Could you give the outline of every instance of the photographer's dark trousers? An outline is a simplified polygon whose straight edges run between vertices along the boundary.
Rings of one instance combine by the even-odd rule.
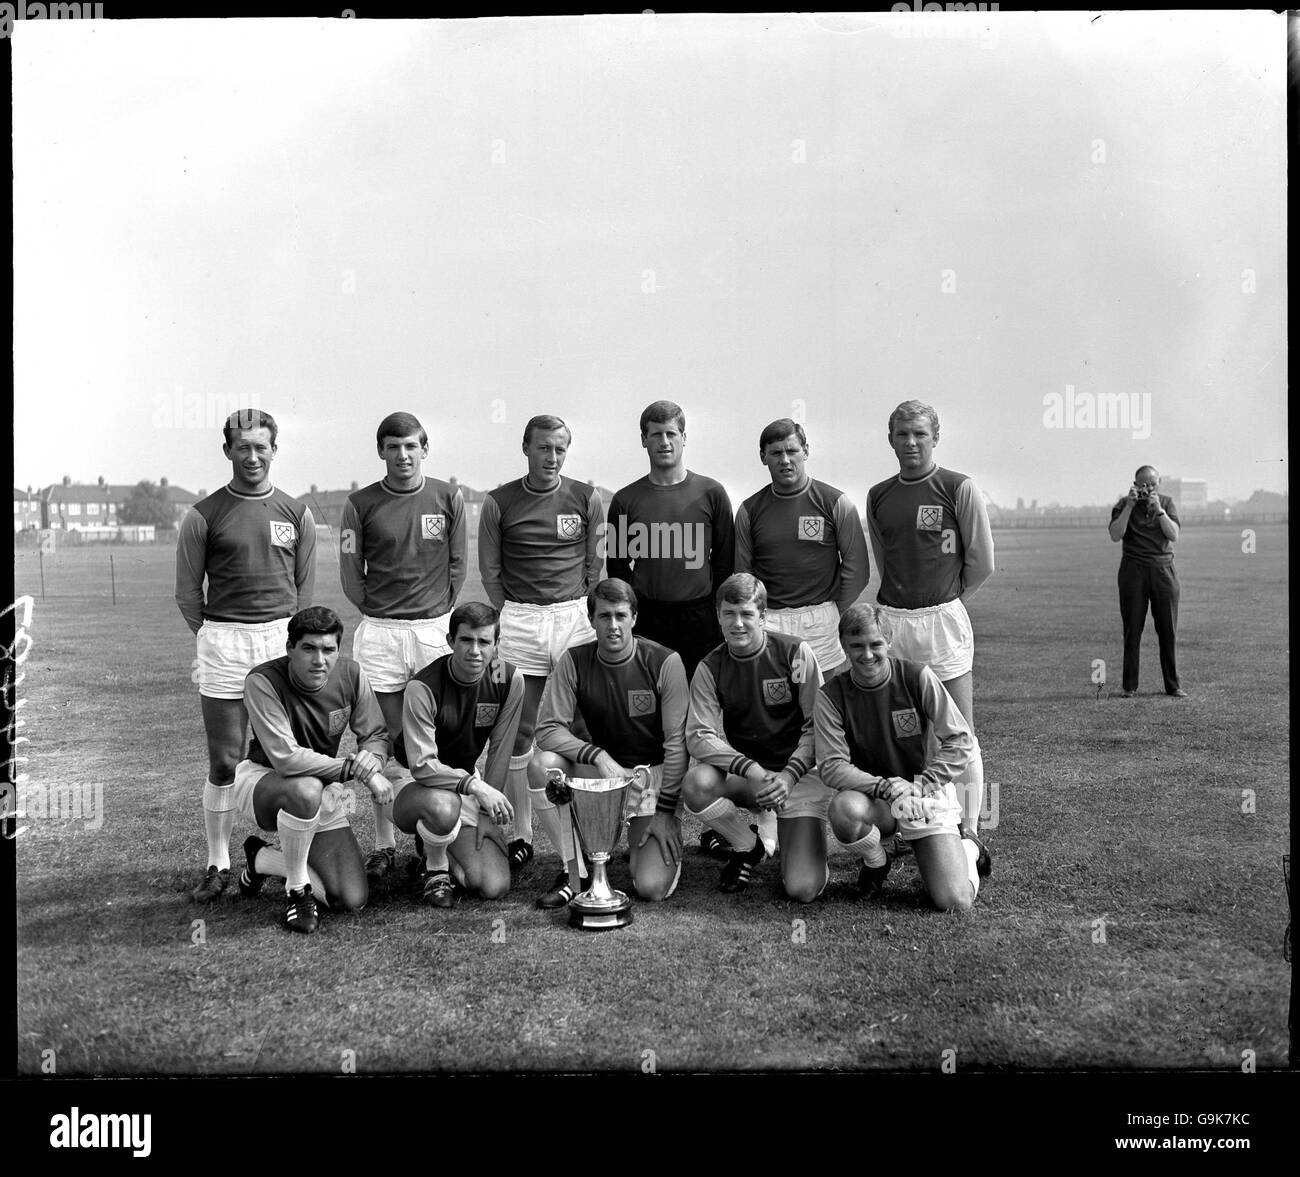
[[[1180,688],[1176,667],[1175,640],[1180,589],[1173,563],[1164,565],[1142,564],[1123,558],[1118,572],[1118,584],[1124,643],[1122,686],[1125,691],[1136,691],[1139,680],[1140,648],[1147,610],[1149,605],[1158,639],[1161,669],[1165,691],[1170,694]]]

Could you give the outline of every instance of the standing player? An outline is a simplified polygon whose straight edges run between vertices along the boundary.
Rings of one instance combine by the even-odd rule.
[[[385,478],[349,496],[340,521],[340,575],[345,596],[363,613],[354,633],[353,652],[376,693],[391,740],[402,732],[403,692],[411,676],[448,651],[448,617],[466,576],[465,508],[459,488],[422,474],[422,462],[428,455],[428,435],[416,416],[397,411],[384,418],[376,432],[377,451],[386,466]],[[396,842],[392,810],[374,803],[375,848],[365,862],[372,889],[393,873]],[[396,787],[412,779],[396,759],[390,759],[387,772]]]
[[[257,666],[247,675],[245,693],[253,733],[247,758],[238,765],[232,790],[237,809],[263,830],[279,832],[282,850],[274,850],[255,834],[244,842],[247,864],[238,882],[242,895],[257,895],[267,875],[284,875],[288,904],[282,921],[292,932],[313,933],[318,927],[317,898],[323,899],[333,910],[355,910],[365,906],[368,896],[364,865],[343,804],[341,782],[361,779],[376,800],[388,799],[392,789],[383,772],[389,740],[381,712],[369,684],[356,662],[339,654],[344,625],[328,607],[313,607],[296,613],[287,624],[287,654]],[[351,727],[359,748],[353,756],[337,756],[344,729]]]
[[[983,844],[963,823],[955,784],[979,749],[962,715],[930,667],[890,657],[885,609],[865,604],[853,606],[840,619],[839,630],[850,664],[848,673],[834,676],[822,687],[816,703],[815,730],[818,772],[836,793],[829,806],[830,822],[839,842],[863,858],[858,887],[865,894],[879,893],[890,867],[880,836],[897,833],[912,845],[924,887],[935,906],[942,910],[969,910],[978,892],[980,878],[991,872],[991,857]]]
[[[803,427],[788,417],[770,423],[760,434],[759,459],[768,468],[772,483],[743,501],[736,519],[736,571],[752,572],[768,591],[767,628],[807,640],[826,676],[846,661],[837,636],[839,617],[867,587],[870,569],[867,542],[858,513],[846,493],[808,476],[804,467],[810,451]]]
[[[496,656],[500,627],[497,611],[484,603],[468,602],[450,614],[451,652],[420,671],[405,688],[402,742],[414,782],[398,786],[392,814],[399,829],[416,835],[424,856],[420,876],[423,901],[435,907],[452,908],[458,896],[450,874],[453,866],[460,886],[486,899],[500,898],[509,890],[511,878],[501,827],[511,820],[514,811],[503,790],[524,700],[525,682],[519,671]],[[482,778],[474,767],[485,747],[490,749]]]
[[[529,467],[525,477],[489,492],[482,506],[479,534],[479,566],[485,593],[500,612],[500,655],[524,674],[525,693],[513,757],[510,761],[505,790],[513,808],[515,837],[507,849],[512,868],[522,868],[532,857],[532,809],[527,780],[537,711],[546,679],[566,647],[595,638],[586,614],[586,595],[601,577],[602,556],[599,546],[604,520],[603,504],[596,488],[561,475],[572,434],[561,418],[541,414],[528,420],[521,445]],[[540,819],[554,846],[561,847],[561,833],[554,809],[543,810]]]
[[[588,600],[589,617],[596,633],[596,641],[570,647],[561,657],[542,697],[536,735],[538,749],[530,769],[535,807],[541,811],[552,804],[545,796],[547,770],[558,768],[568,776],[633,779],[636,767],[645,766],[640,787],[629,786],[625,801],[633,886],[639,898],[656,902],[670,897],[680,877],[681,835],[677,816],[682,778],[687,766],[684,732],[689,690],[680,655],[653,641],[632,635],[637,616],[637,596],[626,582],[610,578],[597,583]],[[581,856],[566,845],[561,856],[568,859],[568,872],[562,870],[553,889],[538,900],[540,908],[564,907],[580,886]],[[573,733],[574,716],[580,711],[589,729],[590,740]]]
[[[948,690],[973,732],[973,629],[964,604],[994,571],[993,539],[983,497],[969,476],[938,467],[932,455],[939,442],[939,419],[933,407],[912,399],[897,406],[889,417],[888,437],[899,464],[899,474],[872,487],[868,495],[867,525],[880,577],[878,600],[889,620],[895,657],[928,665]],[[958,784],[967,827],[976,831],[983,798],[983,766],[978,750]]]
[[[684,411],[672,401],[660,400],[648,406],[640,417],[641,445],[648,453],[650,473],[618,491],[611,502],[606,544],[609,576],[630,583],[638,600],[637,634],[679,652],[688,680],[701,658],[721,641],[713,598],[715,587],[734,571],[734,524],[730,500],[719,482],[688,470],[684,463],[686,432]]]
[[[202,798],[208,863],[205,877],[191,893],[192,900],[204,904],[218,899],[229,883],[229,844],[235,804],[231,786],[243,751],[248,718],[243,699],[246,673],[284,650],[289,616],[311,604],[315,565],[316,531],[310,510],[270,484],[270,467],[277,453],[278,426],[269,413],[243,409],[229,416],[223,427],[223,454],[232,463],[232,482],[196,504],[181,523],[177,543],[175,600],[197,643],[194,678],[199,688],[209,765]]]
[[[779,818],[783,884],[790,898],[809,903],[821,893],[827,881],[825,822],[830,791],[814,772],[813,708],[823,679],[809,644],[786,634],[766,632],[766,593],[763,584],[749,573],[737,573],[726,579],[718,590],[718,620],[726,641],[703,658],[692,679],[686,734],[688,752],[700,762],[687,771],[682,790],[688,809],[730,844],[731,852],[722,873],[720,889],[728,893],[746,889],[753,867],[765,856],[758,830],[738,810],[735,803],[775,810]]]

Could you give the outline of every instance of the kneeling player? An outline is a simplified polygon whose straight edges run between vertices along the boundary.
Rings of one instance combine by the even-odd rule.
[[[979,748],[958,707],[930,667],[890,657],[886,614],[876,605],[851,606],[839,620],[840,639],[849,660],[849,673],[834,676],[822,688],[816,704],[815,727],[818,768],[828,786],[838,791],[828,807],[835,838],[864,860],[858,885],[865,895],[881,890],[890,864],[879,840],[896,832],[912,846],[926,893],[939,910],[970,910],[982,878],[991,872],[991,857],[983,844],[965,824],[956,786]]]
[[[279,832],[282,850],[273,849],[255,835],[245,841],[246,866],[238,883],[242,895],[257,895],[267,875],[284,876],[288,898],[283,924],[292,931],[310,933],[318,928],[317,898],[339,911],[363,908],[369,895],[361,852],[348,822],[341,782],[359,778],[379,802],[387,801],[391,787],[383,775],[388,737],[374,693],[355,660],[338,655],[344,626],[333,610],[314,606],[296,613],[288,622],[287,655],[256,666],[245,678],[244,695],[252,732],[247,758],[237,765],[234,784],[236,808],[264,830]],[[345,728],[351,726],[359,746],[355,755],[341,758],[336,754]]]
[[[628,841],[634,890],[640,899],[659,902],[673,894],[681,870],[681,830],[676,813],[687,759],[684,736],[688,688],[680,654],[632,633],[637,619],[637,598],[629,584],[616,578],[598,582],[588,598],[588,613],[597,641],[570,647],[560,657],[541,700],[536,735],[538,750],[529,769],[534,808],[544,812],[553,805],[544,792],[548,770],[558,769],[571,777],[641,779],[627,789],[624,814],[629,823]],[[537,903],[542,908],[563,908],[580,887],[581,859],[568,832],[568,822],[560,823],[566,846],[558,848],[568,867]],[[579,711],[589,727],[590,741],[573,734],[574,716]]]
[[[458,897],[457,885],[486,899],[500,898],[509,890],[511,879],[502,827],[513,819],[513,808],[503,792],[524,700],[524,679],[518,669],[496,657],[500,630],[498,612],[488,604],[469,602],[452,611],[448,628],[452,651],[417,673],[406,686],[403,713],[403,744],[413,781],[401,787],[393,806],[394,825],[405,832],[417,834],[417,849],[423,848],[424,862],[419,874],[424,901],[434,907],[451,908]],[[489,749],[483,780],[474,768],[486,745]]]
[[[757,830],[737,808],[736,803],[775,811],[779,819],[782,879],[789,897],[808,903],[820,894],[827,881],[825,818],[831,792],[814,772],[813,711],[822,676],[811,648],[802,639],[765,631],[766,593],[763,583],[749,573],[736,573],[721,584],[715,602],[725,642],[704,657],[692,678],[686,733],[687,751],[700,762],[686,773],[683,792],[687,808],[729,843],[731,849],[719,889],[732,893],[746,888],[753,868],[765,855]]]

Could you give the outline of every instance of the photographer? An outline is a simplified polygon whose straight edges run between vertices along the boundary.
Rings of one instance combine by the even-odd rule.
[[[1179,537],[1180,527],[1173,499],[1158,493],[1161,478],[1154,466],[1140,466],[1126,496],[1113,507],[1108,531],[1113,542],[1123,542],[1123,555],[1118,575],[1119,594],[1124,640],[1122,698],[1137,694],[1141,639],[1149,603],[1159,643],[1161,670],[1167,695],[1182,698],[1187,694],[1181,688],[1176,668],[1175,639],[1180,588],[1174,567],[1173,544]]]

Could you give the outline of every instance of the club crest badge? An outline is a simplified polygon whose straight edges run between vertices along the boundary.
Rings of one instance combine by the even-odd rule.
[[[655,705],[654,693],[650,690],[628,690],[628,716],[633,717],[645,716],[653,713]]]
[[[421,530],[422,538],[428,540],[442,540],[445,534],[446,518],[444,514],[439,513],[435,514],[421,514]]]
[[[792,697],[790,682],[787,678],[762,679],[763,694],[764,700],[769,706],[773,706],[787,703],[791,701]]]
[[[917,529],[924,531],[941,531],[943,520],[943,507],[939,505],[920,505],[917,511]]]
[[[825,520],[823,516],[799,516],[797,538],[801,540],[819,542],[823,540]]]
[[[330,737],[340,736],[347,725],[351,712],[351,706],[340,709],[330,711],[328,721],[328,732]]]
[[[575,514],[560,514],[556,516],[557,538],[569,540],[579,537],[582,533],[582,515]]]
[[[292,550],[296,547],[297,529],[293,523],[278,521],[270,521],[270,527],[271,541],[273,545],[285,549]]]
[[[891,713],[895,735],[900,738],[905,738],[919,735],[921,730],[918,714],[914,709],[891,711]]]
[[[476,707],[474,727],[489,727],[495,724],[499,710],[499,705],[492,703],[477,703]]]

